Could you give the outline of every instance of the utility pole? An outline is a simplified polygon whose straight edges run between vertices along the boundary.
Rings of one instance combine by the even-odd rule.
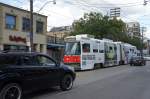
[[[144,47],[143,49],[144,46],[143,42],[144,44],[144,32],[146,31],[146,27],[141,27],[141,56],[143,59],[143,51]]]
[[[150,40],[148,40],[148,53],[150,56]]]
[[[33,0],[30,0],[30,51],[33,52],[34,51],[33,38]]]
[[[55,33],[55,45],[57,42],[57,35]]]
[[[33,30],[33,0],[30,0],[30,26],[31,24],[30,29],[31,27],[30,32],[30,51],[33,52],[34,50],[33,35],[34,37]],[[53,2],[53,4],[56,4],[56,0],[51,0],[53,1],[48,1],[43,4],[45,5],[42,5],[42,6],[38,11],[36,14],[38,14],[48,3]]]
[[[142,32],[141,30],[142,34],[141,41],[142,41],[141,45],[142,44],[141,48],[142,46],[141,51],[141,56],[143,59],[143,34],[144,30],[142,26]]]

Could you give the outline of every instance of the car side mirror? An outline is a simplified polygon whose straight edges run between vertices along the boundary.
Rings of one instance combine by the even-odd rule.
[[[56,66],[60,66],[60,62],[56,62]]]

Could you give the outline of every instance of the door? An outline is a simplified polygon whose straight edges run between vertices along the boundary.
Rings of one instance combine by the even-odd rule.
[[[56,62],[54,60],[47,56],[43,55],[37,55],[35,59],[36,59],[36,62],[37,66],[38,66],[42,69],[44,73],[42,73],[46,75],[43,75],[43,80],[47,86],[51,86],[58,85],[60,80],[60,76],[61,72],[60,74],[61,70],[60,72],[60,67],[56,65]]]
[[[94,64],[95,56],[92,51],[92,47],[90,46],[93,45],[89,42],[90,43],[82,43],[82,70],[91,69],[95,68],[94,67]]]
[[[22,56],[22,65],[20,69],[20,74],[22,74],[23,84],[24,84],[24,88],[28,90],[28,89],[33,90],[35,90],[41,88],[46,87],[45,84],[46,83],[45,80],[45,76],[49,75],[47,74],[49,73],[44,70],[46,69],[41,66],[39,64],[38,66],[35,58],[35,56],[28,56],[24,55],[26,56]]]

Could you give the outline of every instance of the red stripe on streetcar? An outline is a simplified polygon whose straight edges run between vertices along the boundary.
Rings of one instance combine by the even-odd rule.
[[[64,58],[64,63],[80,63],[80,56],[75,56],[65,55]]]

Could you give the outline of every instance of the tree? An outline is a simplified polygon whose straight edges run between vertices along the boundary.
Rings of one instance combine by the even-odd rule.
[[[125,30],[125,24],[122,20],[118,20],[114,18],[115,19],[109,19],[109,17],[108,16],[104,16],[100,13],[93,12],[89,13],[85,13],[82,19],[81,17],[77,22],[76,20],[73,24],[73,29],[75,30],[71,33],[74,35],[81,34],[88,34],[93,35],[98,38],[109,38],[115,40],[120,40],[120,38],[122,35],[125,35],[125,33],[123,34],[123,33]]]
[[[101,36],[103,34],[99,32],[101,31],[101,29],[100,25],[101,27],[101,21],[103,18],[102,14],[101,13],[91,12],[93,13],[88,13],[90,14],[86,13],[84,14],[83,18],[78,19],[80,20],[74,22],[73,24],[73,28],[74,30],[72,34],[74,35],[81,34],[89,34],[93,35],[97,37],[97,36]]]
[[[111,40],[117,41],[121,41],[123,42],[132,44],[138,47],[138,48],[142,47],[140,45],[140,39],[138,38],[129,38],[126,34],[126,25],[121,19],[119,20],[115,18],[111,19],[107,16],[104,16],[100,13],[95,12],[91,12],[89,13],[85,13],[83,17],[78,20],[73,22],[73,30],[74,30],[71,34],[71,35],[86,34],[94,35],[95,37],[99,39],[104,38],[113,39]]]
[[[129,43],[137,47],[138,50],[139,48],[139,51],[142,47],[142,43],[141,39],[137,37],[133,37]]]

